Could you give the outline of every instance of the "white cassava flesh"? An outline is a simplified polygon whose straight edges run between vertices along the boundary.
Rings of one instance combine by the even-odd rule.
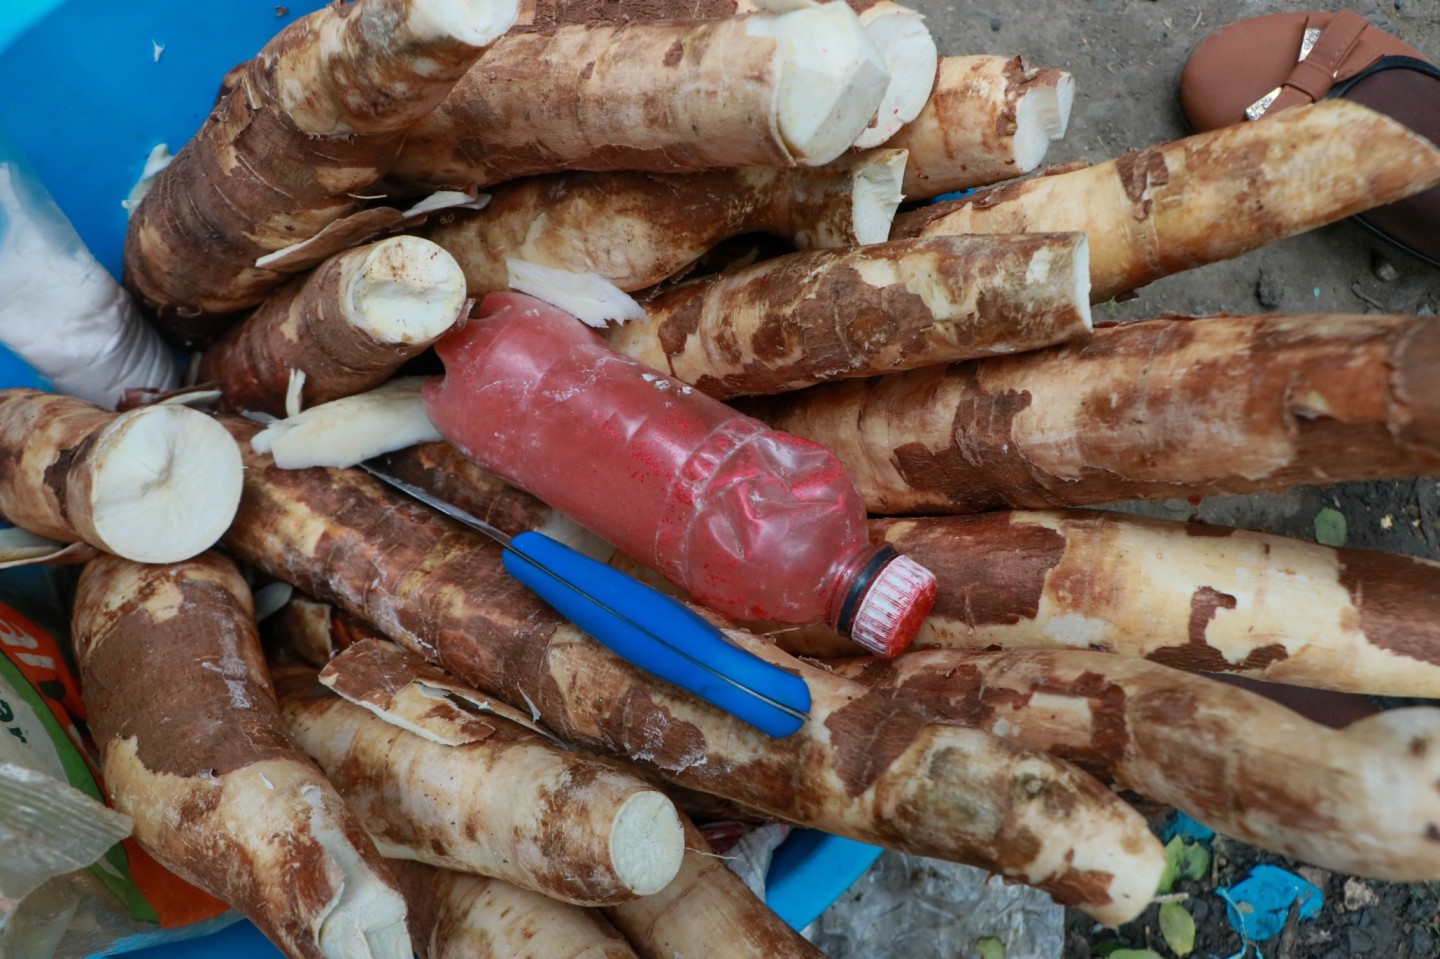
[[[759,15],[750,21],[749,33],[775,37],[782,55],[777,110],[778,130],[787,148],[805,165],[822,165],[837,158],[852,145],[880,107],[891,79],[882,56],[847,3],[831,3],[796,10],[773,17]]]
[[[252,447],[258,453],[271,453],[278,466],[287,469],[301,469],[315,466],[348,467],[375,456],[419,443],[443,439],[427,416],[421,396],[424,377],[396,378],[375,390],[312,407],[295,416],[273,422],[253,438]]]
[[[167,563],[189,559],[213,545],[229,525],[238,507],[242,483],[240,453],[229,433],[210,417],[182,405],[144,407],[122,415],[98,434],[88,465],[89,516],[76,516],[77,528],[94,534],[94,542],[117,555],[140,562]]]
[[[591,327],[603,328],[611,322],[645,321],[646,312],[633,298],[600,275],[592,273],[578,273],[528,262],[517,258],[506,258],[509,287],[532,296],[570,314]]]
[[[909,155],[903,150],[893,150],[874,155],[877,162],[857,165],[852,202],[852,221],[856,242],[861,245],[883,242],[888,238],[896,212],[904,198],[903,185]]]
[[[454,324],[466,297],[466,286],[463,273],[453,257],[433,242],[417,236],[400,235],[371,244],[368,253],[345,279],[344,310],[355,327],[367,333],[378,343],[401,345],[434,341]]]
[[[891,77],[885,96],[871,123],[852,145],[865,150],[883,144],[905,124],[915,119],[928,101],[935,82],[939,58],[936,43],[924,24],[924,17],[916,11],[884,0],[859,13],[860,21],[880,51]]]

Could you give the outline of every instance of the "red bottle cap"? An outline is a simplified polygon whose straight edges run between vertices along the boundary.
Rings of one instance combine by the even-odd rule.
[[[937,587],[936,577],[929,570],[905,556],[897,555],[876,575],[859,603],[850,632],[851,638],[870,652],[887,658],[897,655],[911,643],[935,602]]]

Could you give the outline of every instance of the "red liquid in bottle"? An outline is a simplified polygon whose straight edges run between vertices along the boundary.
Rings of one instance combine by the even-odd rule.
[[[910,642],[934,601],[935,577],[914,562],[868,542],[865,511],[858,491],[836,456],[817,444],[770,428],[611,349],[599,336],[570,316],[536,299],[513,292],[487,295],[478,316],[437,344],[447,374],[425,387],[426,410],[440,432],[475,462],[549,503],[686,590],[696,601],[736,619],[800,623],[826,620],[874,651],[892,655]]]

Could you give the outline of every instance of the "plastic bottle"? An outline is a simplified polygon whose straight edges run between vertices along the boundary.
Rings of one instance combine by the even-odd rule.
[[[818,444],[776,430],[612,350],[600,337],[570,316],[536,299],[512,292],[487,295],[478,315],[437,344],[446,375],[425,386],[426,410],[439,431],[476,463],[537,496],[685,589],[696,601],[736,619],[800,623],[824,620],[868,649],[888,656],[908,645],[935,600],[934,575],[892,549],[868,542],[864,503],[838,458]]]

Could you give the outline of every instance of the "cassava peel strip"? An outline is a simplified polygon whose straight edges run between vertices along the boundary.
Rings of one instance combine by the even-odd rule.
[[[949,237],[792,254],[673,288],[646,303],[647,320],[611,328],[607,335],[612,347],[718,398],[783,392],[834,379],[868,376],[971,358],[1024,351],[1089,335],[1087,242],[1083,234],[991,236]]]
[[[969,862],[1039,887],[1107,922],[1123,922],[1143,908],[1153,892],[1164,858],[1141,818],[1091,778],[1043,754],[1020,751],[987,734],[932,724],[909,708],[790,658],[741,631],[726,631],[732,642],[806,678],[814,701],[809,723],[785,740],[772,739],[682,691],[656,682],[557,617],[503,570],[500,547],[386,490],[370,477],[350,470],[279,470],[266,457],[247,451],[246,496],[225,541],[232,550],[264,571],[375,625],[397,642],[517,707],[532,706],[547,727],[569,741],[637,761],[681,785],[718,794],[783,818],[917,853]],[[254,424],[232,418],[226,424],[247,439]]]
[[[596,911],[579,908],[495,879],[436,868],[416,862],[395,861],[390,863],[410,907],[413,946],[420,959],[637,959],[624,937]]]
[[[1431,881],[1440,876],[1440,844],[1429,838],[1440,830],[1440,709],[1410,708],[1368,717],[1339,730],[1324,728],[1255,693],[1159,665],[1080,649],[985,652],[931,650],[908,653],[893,661],[852,660],[833,664],[838,673],[911,702],[949,720],[998,732],[1019,743],[1069,759],[1105,779],[1183,811],[1226,836],[1332,870],[1396,881]]]
[[[1440,698],[1440,564],[1412,557],[1366,550],[1332,548],[1283,537],[1208,525],[1176,523],[1106,512],[1076,510],[871,521],[871,537],[886,540],[935,571],[940,585],[936,605],[916,640],[916,646],[964,648],[1089,648],[1191,670],[1234,673],[1268,681],[1376,695]]]
[[[644,289],[679,271],[727,237],[754,231],[783,235],[802,248],[845,247],[884,240],[898,202],[903,154],[895,151],[874,151],[819,168],[781,169],[757,167],[689,174],[619,172],[558,174],[502,185],[483,211],[444,211],[422,232],[454,255],[464,271],[472,296],[508,288],[507,258],[574,272],[598,274],[628,292]]]
[[[465,300],[465,280],[453,257],[429,241],[413,236],[396,236],[331,257],[313,273],[277,291],[264,304],[205,353],[198,372],[201,380],[219,382],[229,409],[283,415],[292,371],[305,371],[302,399],[306,407],[366,391],[385,382],[407,361],[422,352],[459,319]]]
[[[209,552],[188,562],[161,567],[104,556],[87,565],[78,586],[72,631],[107,790],[115,807],[133,818],[135,839],[168,869],[237,908],[290,956],[300,959],[402,959],[409,956],[404,904],[367,835],[317,766],[286,736],[259,645],[249,589],[232,562]]]
[[[1030,67],[1021,57],[983,56],[941,57],[935,88],[921,113],[884,144],[889,148],[906,149],[909,153],[903,189],[908,200],[921,199],[1011,179],[1034,170],[1042,162],[1050,141],[1065,128],[1073,95],[1073,81],[1068,73],[1055,69]]]
[[[160,175],[130,220],[125,250],[126,283],[139,299],[157,311],[169,335],[183,339],[210,339],[219,331],[226,315],[257,305],[289,275],[255,264],[258,259],[311,238],[361,207],[357,197],[385,173],[398,154],[406,129],[435,106],[493,38],[514,22],[514,0],[360,0],[352,4],[332,4],[288,26],[242,69],[197,134]]]
[[[678,876],[661,893],[604,910],[606,915],[634,945],[637,952],[646,959],[705,959],[716,954],[717,944],[722,943],[726,959],[823,959],[823,954],[788,925],[750,891],[714,852],[695,826],[686,821],[686,853]]]
[[[1440,472],[1440,327],[1428,318],[1378,315],[1269,315],[1188,320],[1150,320],[1097,331],[1091,341],[1005,357],[827,385],[746,408],[775,427],[797,433],[832,449],[846,465],[873,513],[978,512],[1004,507],[1037,508],[1093,504],[1135,498],[1187,497],[1276,490],[1298,485],[1429,475]]]
[[[148,406],[116,415],[75,397],[17,388],[0,391],[0,514],[25,531],[62,543],[84,542],[97,549],[144,562],[172,562],[190,558],[212,546],[232,519],[240,497],[241,461],[232,438],[208,415],[177,405]]]
[[[579,905],[611,904],[660,891],[678,871],[683,842],[678,816],[669,800],[651,787],[604,764],[565,752],[545,737],[495,713],[481,711],[439,693],[430,693],[431,715],[393,715],[380,707],[364,708],[326,690],[310,667],[286,666],[273,671],[281,707],[292,738],[320,764],[385,855],[495,877],[556,899]],[[325,668],[337,682],[379,688],[407,683],[409,654],[390,644],[369,641],[348,649]]]
[[[499,39],[438,106],[411,129],[391,177],[407,186],[486,186],[518,178],[567,170],[625,170],[677,173],[745,166],[781,167],[834,161],[861,133],[882,99],[888,79],[878,53],[855,14],[844,5],[702,21],[639,22],[621,26],[592,22],[562,26],[551,32],[516,32]],[[830,117],[823,132],[793,130],[791,119],[806,112]],[[793,110],[797,97],[807,110]]]
[[[1440,183],[1440,150],[1400,123],[1343,98],[1285,111],[1265,123],[1240,124],[1137,151],[1092,167],[1002,185],[962,198],[926,207],[896,219],[895,238],[953,234],[1082,231],[1091,237],[1092,302],[1101,302],[1173,273],[1237,256],[1264,245],[1403,198]]]

